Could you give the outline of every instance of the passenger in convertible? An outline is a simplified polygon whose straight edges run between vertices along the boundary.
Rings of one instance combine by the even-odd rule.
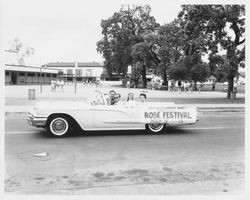
[[[143,103],[146,101],[146,94],[142,93],[139,95],[140,102]]]
[[[111,90],[109,94],[110,94],[110,105],[114,105],[115,103],[115,98],[116,92],[113,90]]]

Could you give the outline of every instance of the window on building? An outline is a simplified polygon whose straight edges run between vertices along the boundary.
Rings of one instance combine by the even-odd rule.
[[[10,72],[5,72],[5,75],[8,76],[10,75]]]
[[[81,77],[82,75],[82,69],[76,69],[76,76]]]
[[[92,75],[92,69],[86,69],[86,75],[87,77],[91,77]]]
[[[31,76],[35,76],[35,73],[29,73],[26,75]]]
[[[56,74],[53,74],[52,77],[56,77]]]
[[[25,76],[25,73],[21,72],[19,72],[19,76]]]
[[[64,70],[59,70],[58,72],[58,76],[59,74],[60,76],[64,74],[63,71]]]
[[[67,74],[69,75],[73,75],[73,70],[71,69],[67,69]]]

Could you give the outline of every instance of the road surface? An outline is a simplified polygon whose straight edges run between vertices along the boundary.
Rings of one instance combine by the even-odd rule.
[[[202,114],[198,124],[169,129],[167,134],[157,135],[148,135],[143,131],[115,131],[76,133],[70,137],[59,139],[46,137],[43,129],[32,128],[28,126],[23,115],[7,115],[5,121],[5,192],[12,194],[65,194],[69,195],[76,194],[135,194],[139,195],[154,194],[174,195],[185,194],[218,194],[241,193],[244,189],[244,151],[245,133],[244,114],[236,113]]]

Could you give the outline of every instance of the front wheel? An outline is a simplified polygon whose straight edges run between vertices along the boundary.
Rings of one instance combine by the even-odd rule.
[[[50,119],[47,125],[47,130],[50,136],[57,137],[65,137],[69,135],[71,127],[71,124],[69,119],[63,116],[55,116]]]
[[[150,124],[146,124],[146,130],[148,133],[159,134],[164,133],[165,129],[166,131],[166,125],[164,124],[156,123],[152,123]]]

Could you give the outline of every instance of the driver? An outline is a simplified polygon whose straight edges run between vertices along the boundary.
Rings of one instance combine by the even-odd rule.
[[[120,104],[119,101],[121,97],[121,96],[118,92],[115,96],[114,101],[116,102],[112,105],[116,105]]]
[[[111,90],[109,94],[110,94],[110,105],[114,105],[116,102],[115,95],[117,93],[113,90]]]

